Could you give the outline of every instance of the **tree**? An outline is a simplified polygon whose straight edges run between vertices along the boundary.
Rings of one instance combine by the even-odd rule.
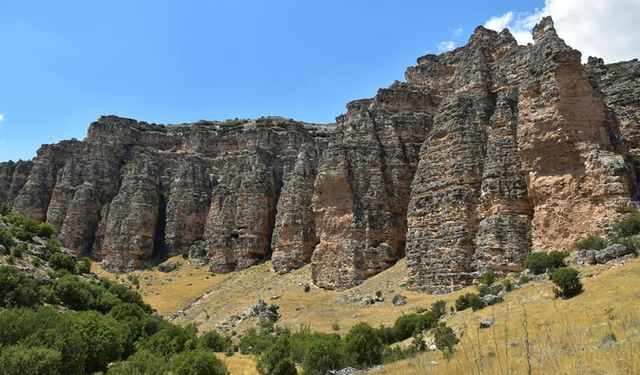
[[[444,358],[450,359],[452,355],[454,350],[454,346],[458,344],[459,340],[456,336],[454,331],[443,322],[440,322],[438,326],[433,329],[434,338],[436,346],[443,354]]]
[[[260,374],[269,375],[296,375],[297,371],[290,355],[290,346],[288,337],[284,336],[278,338],[260,357],[257,363],[256,369]]]
[[[55,270],[65,270],[72,274],[76,272],[76,262],[73,256],[60,252],[54,252],[49,258],[49,265]]]
[[[553,289],[554,294],[558,297],[570,298],[581,293],[583,288],[581,283],[579,279],[579,274],[578,270],[571,268],[559,268],[553,272],[552,277],[552,281],[558,286]]]
[[[0,228],[0,245],[4,246],[7,251],[11,249],[16,243],[13,237],[10,232],[3,228]]]
[[[228,372],[226,367],[223,362],[218,359],[210,353],[203,350],[196,350],[194,351],[186,351],[173,356],[170,361],[172,371],[174,375],[226,375]]]
[[[342,368],[346,361],[342,343],[338,336],[330,335],[324,336],[314,336],[303,358],[302,365],[304,375],[323,375],[332,370],[336,370]]]
[[[543,252],[538,252],[530,254],[526,259],[525,262],[525,267],[531,271],[532,273],[537,275],[545,272],[547,268],[548,263],[547,254]]]
[[[345,337],[345,351],[347,355],[357,366],[366,367],[376,365],[381,363],[384,346],[382,342],[376,333],[375,329],[366,323],[362,322],[352,327]]]
[[[87,257],[82,257],[77,263],[77,273],[82,274],[86,274],[91,272],[91,259]]]
[[[123,362],[118,362],[109,367],[108,375],[155,375],[166,374],[168,370],[166,360],[165,358],[157,356],[145,350],[140,350]]]
[[[57,375],[61,374],[61,355],[58,351],[42,347],[29,347],[21,345],[16,345],[3,348],[0,357],[0,371],[5,375]]]
[[[233,344],[230,338],[219,333],[215,331],[208,331],[202,335],[199,339],[199,343],[204,347],[215,352],[226,352]]]

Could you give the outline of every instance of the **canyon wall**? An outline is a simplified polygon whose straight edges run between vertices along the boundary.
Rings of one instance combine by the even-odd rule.
[[[315,125],[276,117],[162,126],[108,115],[91,124],[86,139],[42,146],[34,160],[0,163],[0,199],[22,214],[54,224],[63,243],[81,255],[89,255],[111,270],[125,272],[179,254],[188,254],[195,261],[206,263],[215,273],[241,270],[270,258],[276,273],[285,273],[310,263],[314,283],[328,289],[346,289],[391,266],[406,255],[410,288],[439,294],[467,285],[486,269],[504,272],[522,270],[522,261],[531,251],[572,250],[576,239],[588,233],[603,233],[617,217],[636,210],[637,182],[633,155],[640,153],[640,65],[637,60],[608,65],[594,57],[582,66],[580,53],[566,45],[558,36],[549,17],[534,28],[534,44],[519,46],[507,30],[498,33],[479,26],[465,46],[444,54],[419,57],[417,65],[407,69],[404,81],[378,91],[375,98],[353,101],[333,125]]]

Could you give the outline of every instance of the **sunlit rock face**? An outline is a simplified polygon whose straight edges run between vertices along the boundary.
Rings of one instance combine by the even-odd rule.
[[[507,30],[499,33],[479,27],[464,47],[439,55],[425,55],[406,71],[406,80],[377,91],[375,98],[353,101],[333,125],[315,125],[276,117],[162,126],[108,115],[91,124],[87,138],[43,146],[32,161],[0,163],[0,199],[27,216],[54,224],[63,243],[80,255],[90,255],[112,271],[129,271],[173,255],[184,254],[218,272],[239,271],[270,258],[277,274],[310,264],[313,281],[321,287],[338,290],[352,287],[391,266],[406,255],[411,289],[440,294],[468,285],[483,271],[511,272],[521,270],[523,260],[530,251],[571,250],[576,239],[586,233],[601,233],[621,215],[635,210],[636,176],[630,153],[640,153],[640,64],[637,60],[607,65],[595,57],[582,66],[579,52],[567,46],[558,36],[549,17],[534,28],[534,44],[520,47]]]

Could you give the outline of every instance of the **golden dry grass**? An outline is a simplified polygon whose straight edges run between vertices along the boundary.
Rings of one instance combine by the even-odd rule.
[[[415,358],[384,367],[375,374],[527,374],[528,360],[533,374],[640,374],[640,286],[640,260],[633,261],[607,270],[604,266],[592,267],[582,270],[585,291],[580,295],[568,300],[556,300],[553,295],[551,282],[547,280],[528,284],[508,295],[505,302],[477,312],[467,311],[445,318],[461,337],[461,342],[449,363],[439,352],[430,352]],[[479,321],[490,316],[496,321],[492,328],[481,330],[477,329]],[[612,332],[616,337],[617,343],[607,345],[606,336]],[[527,324],[528,336],[525,331],[525,319]]]
[[[504,303],[476,312],[469,310],[444,318],[462,338],[451,361],[447,362],[439,352],[428,352],[411,359],[384,366],[375,374],[527,374],[527,356],[534,374],[640,374],[640,260],[633,260],[623,265],[587,267],[581,270],[585,290],[580,296],[564,301],[554,299],[551,281],[543,280],[529,283],[507,295]],[[181,324],[196,323],[201,331],[212,330],[232,315],[244,312],[262,298],[271,304],[270,296],[281,296],[273,302],[279,305],[282,317],[279,323],[295,329],[301,324],[307,324],[315,331],[332,332],[336,321],[342,334],[359,321],[365,321],[373,325],[392,324],[398,316],[427,306],[441,298],[451,305],[460,294],[475,290],[470,288],[446,295],[434,296],[406,291],[401,286],[406,278],[406,267],[404,259],[390,269],[367,280],[356,288],[343,292],[327,291],[312,286],[310,292],[305,293],[300,285],[311,281],[308,267],[283,275],[275,275],[267,263],[239,272],[223,275],[211,275],[205,267],[192,266],[180,258],[171,259],[182,264],[179,269],[168,274],[153,270],[137,271],[144,299],[166,317],[182,310],[173,320]],[[236,354],[231,357],[220,356],[233,374],[255,374],[255,358]],[[360,307],[356,302],[340,301],[354,295],[367,296],[381,290],[386,298],[385,302],[369,307]],[[407,305],[394,308],[390,299],[397,292],[409,297]],[[496,321],[491,329],[477,330],[479,321],[490,316]],[[617,345],[605,346],[603,340],[610,331],[616,335]],[[233,329],[240,333],[253,323],[245,321]],[[524,333],[525,310],[527,315],[529,346]]]

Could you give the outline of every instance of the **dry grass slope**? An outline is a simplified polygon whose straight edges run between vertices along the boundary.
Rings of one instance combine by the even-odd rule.
[[[427,352],[412,359],[395,363],[376,370],[375,374],[494,374],[506,375],[526,374],[529,365],[533,374],[640,374],[640,260],[633,260],[623,265],[587,267],[581,270],[585,291],[579,296],[563,301],[554,299],[551,281],[545,280],[529,283],[507,295],[505,302],[477,312],[468,310],[444,318],[461,337],[461,343],[449,362],[438,352]],[[473,290],[472,288],[441,296],[425,295],[404,290],[402,286],[407,277],[404,261],[347,292],[334,292],[312,287],[307,294],[299,284],[310,283],[310,272],[308,267],[283,275],[274,275],[269,262],[242,272],[213,276],[203,267],[196,267],[179,258],[173,258],[182,265],[170,274],[153,270],[136,272],[144,299],[165,316],[174,316],[174,321],[186,324],[194,322],[204,331],[215,328],[231,315],[240,314],[261,299],[270,303],[271,296],[281,296],[273,302],[279,305],[282,318],[279,324],[295,328],[305,323],[316,331],[333,332],[336,321],[339,326],[338,332],[343,333],[360,320],[374,325],[392,324],[398,316],[429,305],[439,299],[444,299],[450,307],[459,295]],[[228,365],[232,374],[255,374],[255,359],[237,354],[231,357],[220,356]],[[353,296],[369,296],[380,290],[385,294],[385,302],[369,307],[361,307],[356,303],[347,301]],[[397,292],[409,297],[407,305],[394,308],[390,299]],[[490,329],[477,329],[480,320],[492,317],[495,323]],[[251,324],[246,321],[235,328],[239,334]],[[614,333],[617,343],[606,339]]]

